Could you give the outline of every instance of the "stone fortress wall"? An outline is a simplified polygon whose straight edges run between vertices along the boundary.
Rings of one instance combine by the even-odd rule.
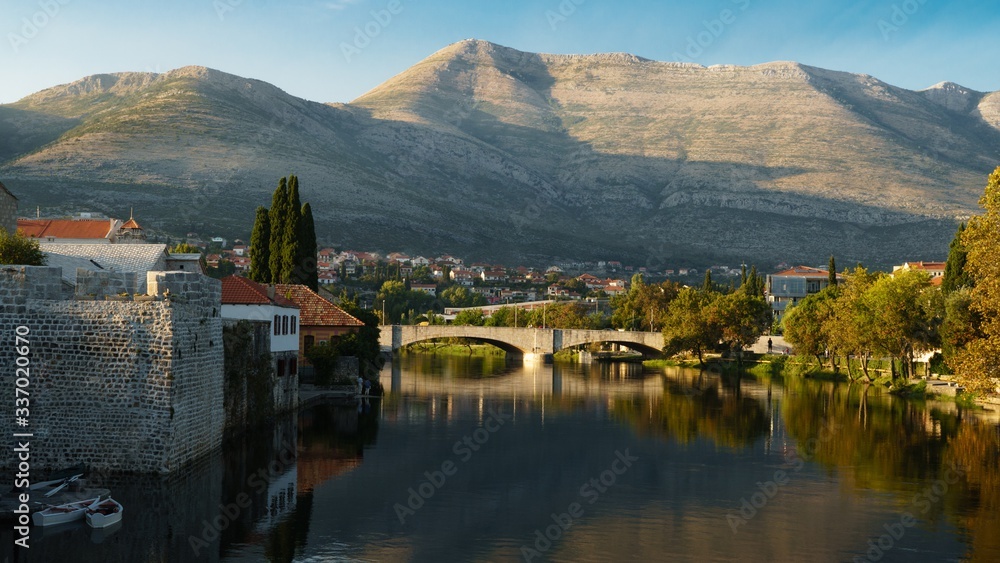
[[[148,272],[146,294],[136,294],[136,274],[78,270],[78,283],[75,293],[67,298],[60,268],[20,266],[0,266],[0,401],[7,406],[0,409],[0,426],[9,445],[0,459],[0,466],[15,467],[13,433],[29,432],[32,471],[84,464],[96,470],[168,474],[221,446],[225,416],[222,406],[224,380],[220,282],[192,272]],[[16,336],[18,327],[27,327],[30,365],[27,390],[30,403],[27,427],[18,426],[14,409],[16,386]]]

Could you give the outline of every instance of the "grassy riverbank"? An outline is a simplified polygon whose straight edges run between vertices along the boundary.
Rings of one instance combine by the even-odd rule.
[[[473,344],[469,345],[446,343],[425,342],[410,345],[403,349],[403,353],[414,353],[439,355],[485,357],[488,356],[503,356],[507,353],[500,348],[487,344]]]

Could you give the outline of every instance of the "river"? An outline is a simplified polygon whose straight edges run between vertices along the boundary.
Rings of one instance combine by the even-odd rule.
[[[317,405],[226,445],[224,452],[183,474],[166,480],[120,476],[107,483],[127,508],[121,529],[97,536],[84,526],[33,535],[33,546],[11,561],[760,561],[1000,561],[1000,435],[994,414],[963,411],[953,403],[905,401],[874,389],[801,379],[734,377],[677,368],[651,369],[634,364],[514,365],[496,357],[472,358],[410,354],[383,371],[384,399],[350,406]]]

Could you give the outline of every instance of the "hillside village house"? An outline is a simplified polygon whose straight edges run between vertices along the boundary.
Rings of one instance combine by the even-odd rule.
[[[222,302],[221,315],[224,320],[245,320],[266,322],[270,324],[270,352],[272,356],[272,367],[278,377],[294,376],[298,375],[300,310],[297,305],[278,294],[273,286],[269,287],[239,276],[230,276],[222,279]]]
[[[809,295],[817,293],[829,285],[829,274],[827,270],[802,266],[797,266],[775,274],[767,275],[766,286],[767,299],[771,306],[775,320],[780,321],[787,309],[796,304]]]
[[[14,234],[17,228],[17,198],[0,182],[0,228],[10,234]]]
[[[940,286],[943,281],[946,266],[946,262],[926,262],[920,261],[918,262],[906,262],[899,266],[894,266],[892,272],[893,276],[897,272],[902,271],[915,270],[925,272],[931,276],[931,285]]]
[[[145,244],[146,238],[144,230],[132,216],[126,221],[112,218],[94,218],[87,212],[77,217],[56,219],[40,218],[35,219],[25,218],[17,219],[17,228],[27,236],[39,239],[39,242],[65,244]]]
[[[276,295],[284,298],[298,306],[300,311],[299,334],[299,366],[312,367],[304,355],[311,347],[322,342],[335,343],[338,338],[346,334],[355,333],[364,326],[363,322],[347,313],[306,286],[291,284],[278,284],[274,286]]]

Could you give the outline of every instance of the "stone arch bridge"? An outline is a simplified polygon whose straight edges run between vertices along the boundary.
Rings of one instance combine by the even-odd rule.
[[[502,349],[512,358],[528,360],[545,358],[561,350],[596,343],[607,343],[618,344],[642,353],[646,357],[662,357],[663,335],[658,332],[650,332],[605,330],[563,329],[461,326],[453,325],[423,326],[406,326],[394,325],[381,327],[380,340],[383,350],[395,352],[408,345],[429,340],[447,338],[466,338],[494,345]]]

